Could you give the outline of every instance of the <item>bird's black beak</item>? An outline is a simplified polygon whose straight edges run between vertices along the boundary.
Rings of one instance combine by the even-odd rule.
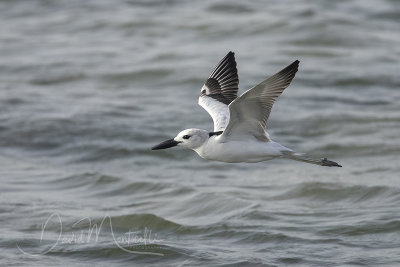
[[[152,147],[152,150],[156,150],[170,148],[178,145],[180,142],[173,140],[175,139],[169,139],[171,140],[167,140],[157,145]]]

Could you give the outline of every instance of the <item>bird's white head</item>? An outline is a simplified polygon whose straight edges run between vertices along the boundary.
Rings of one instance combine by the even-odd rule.
[[[192,129],[187,129],[180,132],[175,138],[167,140],[153,147],[152,146],[152,150],[156,150],[169,148],[171,147],[178,146],[187,148],[191,149],[195,149],[199,147],[205,143],[208,139],[209,138],[209,134],[207,131],[199,129],[191,128]]]

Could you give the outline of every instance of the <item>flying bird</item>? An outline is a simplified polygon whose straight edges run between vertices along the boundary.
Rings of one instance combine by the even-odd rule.
[[[200,96],[198,102],[209,114],[212,118],[214,123],[214,130],[211,132],[201,129],[192,128],[181,131],[175,138],[165,141],[153,147],[152,150],[166,149],[176,146],[194,150],[200,157],[210,160],[233,163],[244,162],[258,162],[270,160],[276,158],[284,158],[329,167],[343,167],[327,158],[317,159],[310,158],[303,153],[298,153],[272,140],[266,130],[267,122],[274,102],[290,84],[298,69],[299,61],[297,60],[279,72],[243,93],[241,97],[237,95],[239,82],[234,53],[230,51],[217,65],[201,89]]]

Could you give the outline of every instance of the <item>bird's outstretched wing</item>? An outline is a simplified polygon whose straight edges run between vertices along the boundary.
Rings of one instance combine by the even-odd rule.
[[[229,120],[229,111],[228,106],[233,100],[237,98],[238,86],[239,82],[234,54],[233,52],[229,52],[217,65],[201,89],[201,94],[198,102],[211,116],[214,122],[214,131],[219,131],[224,130]]]
[[[268,118],[272,107],[275,101],[290,84],[298,69],[299,61],[297,60],[290,65],[266,80],[254,87],[248,90],[239,97],[234,100],[229,106],[230,118],[229,122],[220,138],[224,140],[230,139],[242,136],[253,136],[260,140],[269,140],[265,131]]]

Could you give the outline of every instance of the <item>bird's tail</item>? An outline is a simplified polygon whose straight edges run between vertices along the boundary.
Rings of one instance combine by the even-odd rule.
[[[314,164],[322,166],[333,167],[342,167],[342,166],[335,162],[331,161],[326,158],[320,159],[315,159],[309,158],[306,154],[302,153],[298,153],[290,151],[287,151],[283,152],[283,157],[286,158],[298,161]]]

